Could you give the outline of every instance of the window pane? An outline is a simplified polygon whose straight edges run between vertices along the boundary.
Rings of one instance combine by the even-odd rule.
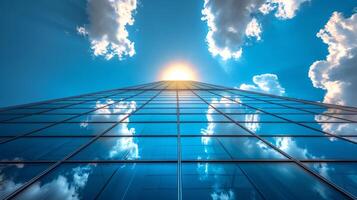
[[[25,160],[58,160],[63,158],[67,155],[72,152],[81,145],[88,140],[85,138],[20,138],[22,139],[17,139],[13,141],[6,143],[0,145],[0,160],[20,161]]]
[[[35,183],[15,198],[17,199],[44,200],[51,199],[91,199],[95,198],[102,199],[177,199],[177,172],[175,164],[111,164],[64,164],[58,168],[53,172],[49,174],[39,181]]]
[[[224,164],[201,163],[197,164],[183,164],[183,199],[346,199],[333,189],[311,176],[293,163],[260,163]]]
[[[288,134],[295,135],[322,135],[322,133],[318,131],[293,123],[242,123],[242,125],[246,126],[247,128],[251,126],[255,127],[252,131],[260,135],[275,135],[273,134],[280,135],[284,135]]]
[[[224,134],[239,135],[250,135],[246,130],[233,123],[216,123],[210,122],[212,123],[180,123],[180,131],[182,135],[220,135]]]
[[[23,117],[24,115],[9,114],[0,114],[0,123],[1,121],[10,120],[16,118]]]
[[[176,113],[174,114],[167,115],[155,114],[137,115],[132,115],[129,117],[129,121],[132,122],[152,122],[159,121],[157,122],[166,121],[176,122],[177,121],[177,117]]]
[[[84,135],[82,136],[89,135],[96,135],[100,134],[115,124],[113,123],[89,123],[83,122],[85,123],[64,123],[58,124],[34,133],[31,135],[52,136],[78,136]]]
[[[50,166],[47,164],[7,164],[9,165],[4,164],[0,164],[0,199],[2,199],[18,188],[44,170]]]
[[[0,136],[15,136],[24,134],[29,133],[33,131],[38,130],[42,128],[50,125],[51,124],[46,124],[22,123],[0,123]]]
[[[92,144],[83,150],[72,159],[75,160],[173,160],[177,159],[177,141],[176,137],[170,138],[148,138],[140,137],[142,138],[134,137],[119,137],[115,138],[102,138],[96,141]]]
[[[66,120],[75,116],[76,115],[46,115],[42,114],[44,115],[32,115],[16,119],[10,121],[15,122],[58,122]]]
[[[176,135],[177,133],[177,124],[175,123],[120,123],[115,127],[105,134],[108,135]]]
[[[357,152],[357,145],[337,138],[327,137],[274,137],[265,139],[269,140],[273,145],[292,156],[298,159],[357,159],[357,154],[351,152]]]
[[[285,157],[280,154],[270,147],[256,138],[252,137],[239,137],[235,138],[231,137],[203,137],[199,138],[181,138],[182,150],[182,159],[191,160],[201,160],[222,159],[226,160],[237,159],[284,159]]]
[[[323,176],[337,185],[341,187],[355,196],[357,196],[357,162],[353,163],[306,163],[306,165]]]

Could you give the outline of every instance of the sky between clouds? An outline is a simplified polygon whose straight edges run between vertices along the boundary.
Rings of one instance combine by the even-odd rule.
[[[7,30],[0,33],[1,47],[0,89],[2,93],[7,95],[0,99],[0,106],[29,102],[133,85],[156,80],[160,72],[173,61],[184,61],[190,63],[201,76],[200,81],[263,92],[346,105],[356,106],[353,93],[356,82],[356,64],[355,60],[356,48],[356,11],[357,3],[353,0],[347,0],[342,3],[338,0],[204,0],[200,1],[132,0],[54,0],[50,2],[42,1],[36,3],[2,2],[0,8],[3,17],[0,22]],[[138,77],[138,72],[146,75]]]
[[[230,59],[240,59],[243,55],[244,46],[261,41],[263,29],[260,20],[270,13],[280,20],[290,20],[296,16],[302,4],[307,3],[311,0],[244,0],[240,1],[232,0],[204,0],[202,11],[202,20],[206,22],[208,29],[206,39],[208,50],[212,56],[224,61]],[[317,37],[321,38],[324,43],[328,45],[328,53],[326,60],[316,61],[310,67],[309,75],[314,87],[326,90],[324,102],[336,104],[357,106],[354,100],[356,96],[353,91],[357,91],[357,64],[356,60],[357,38],[357,14],[353,14],[350,18],[346,18],[340,13],[334,12],[324,28],[317,33]],[[134,41],[129,40],[130,36],[126,26],[133,26],[138,1],[134,0],[88,0],[87,11],[90,24],[77,27],[78,34],[89,37],[92,52],[94,56],[103,56],[108,60],[117,57],[120,61],[125,57],[131,57],[135,55]],[[239,88],[280,95],[285,95],[285,90],[280,84],[277,75],[266,73],[267,74],[255,75],[252,79],[254,84],[241,84]]]

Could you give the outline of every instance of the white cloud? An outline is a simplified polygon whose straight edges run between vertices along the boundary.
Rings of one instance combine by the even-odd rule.
[[[248,84],[241,84],[239,88],[243,90],[253,91],[271,94],[278,95],[280,96],[285,94],[285,88],[282,87],[279,82],[277,75],[273,74],[263,74],[259,75],[255,75],[253,78],[254,85]]]
[[[352,106],[357,106],[356,98],[357,98],[357,20],[357,14],[353,14],[350,18],[344,18],[342,14],[337,12],[334,12],[324,28],[318,32],[317,37],[321,38],[324,43],[328,45],[328,54],[325,60],[316,61],[310,66],[309,75],[314,87],[326,90],[323,102],[327,103]],[[353,124],[321,124],[323,130],[335,134],[346,134],[355,132],[357,129],[357,125]],[[333,109],[327,112],[337,112]],[[352,120],[357,120],[355,117],[349,118]],[[316,116],[317,119],[322,116]]]
[[[357,98],[357,76],[357,14],[352,15],[350,18],[344,18],[341,13],[334,12],[324,28],[318,32],[317,37],[321,38],[324,43],[328,45],[328,54],[325,60],[316,61],[310,66],[309,75],[314,87],[326,90],[327,92],[324,98],[324,102],[328,103],[344,105],[357,106],[357,101],[354,100]]]
[[[78,26],[76,29],[78,34],[82,36],[84,36],[88,35],[88,33],[86,29],[84,28],[86,27],[82,27]]]
[[[247,43],[246,39],[249,38],[261,40],[262,28],[258,20],[255,16],[267,14],[271,12],[275,11],[275,16],[281,19],[290,19],[294,17],[300,5],[309,0],[227,0],[205,0],[203,9],[202,10],[202,20],[206,21],[208,28],[206,39],[208,45],[208,49],[213,56],[219,56],[224,60],[240,58],[243,52],[242,47]]]
[[[108,61],[116,55],[120,60],[127,56],[132,57],[135,53],[134,44],[135,43],[129,40],[129,33],[127,29],[127,26],[133,25],[134,21],[133,15],[137,7],[137,0],[88,0],[87,10],[89,17],[89,23],[88,28],[82,27],[77,27],[78,34],[83,35],[88,35],[91,44],[91,48],[95,56],[104,56]]]
[[[262,5],[259,9],[263,14],[267,14],[276,9],[275,16],[281,19],[290,19],[294,17],[295,17],[297,11],[302,3],[309,1],[310,0],[268,0],[267,2]]]
[[[248,24],[246,29],[245,32],[246,36],[250,37],[254,37],[258,40],[261,40],[261,36],[262,30],[261,26],[258,22],[256,18],[253,18]]]

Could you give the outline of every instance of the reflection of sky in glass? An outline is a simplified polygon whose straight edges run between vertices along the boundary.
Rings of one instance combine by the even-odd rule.
[[[9,164],[7,165],[0,165],[0,199],[5,198],[5,196],[9,194],[21,186],[27,181],[31,179],[31,178],[47,168],[48,168],[49,164]]]
[[[357,196],[357,187],[355,187],[357,183],[357,164],[355,163],[326,163],[320,162],[322,163],[306,163],[307,166],[316,171],[321,175],[329,180],[333,181],[335,183],[339,186],[342,187],[354,195]]]
[[[333,138],[329,139],[324,137],[294,137],[296,138],[288,137],[273,137],[269,138],[265,138],[277,147],[297,159],[357,159],[357,154],[352,152],[357,152],[357,145],[344,141],[340,139]]]
[[[356,116],[341,109],[326,109],[266,96],[262,99],[275,100],[279,103],[301,108],[305,111],[266,103],[264,101],[231,94],[226,92],[195,90],[205,101],[203,101],[189,90],[179,91],[180,99],[180,114],[176,114],[176,91],[170,90],[154,99],[141,110],[141,106],[159,91],[143,91],[144,96],[123,101],[120,95],[106,99],[104,94],[77,100],[91,100],[83,104],[51,111],[31,117],[16,111],[12,114],[1,115],[0,119],[10,119],[15,116],[21,127],[8,123],[0,123],[1,136],[14,136],[35,130],[32,134],[0,145],[0,161],[5,162],[18,162],[22,164],[0,164],[0,196],[9,194],[48,167],[48,164],[25,164],[20,161],[44,161],[50,159],[61,159],[98,135],[103,135],[63,163],[34,183],[17,198],[22,199],[85,199],[91,198],[104,199],[177,199],[178,185],[180,181],[176,175],[181,172],[183,199],[343,199],[338,193],[302,168],[286,158],[253,134],[257,134],[277,148],[295,158],[301,160],[304,165],[349,192],[356,195],[357,178],[355,169],[356,151],[355,144],[333,137],[327,137],[317,129],[344,136],[352,140],[357,139],[348,135],[356,134],[355,123],[345,123]],[[245,104],[275,113],[279,116],[299,123],[291,123],[280,118],[245,106]],[[29,110],[58,107],[55,102],[44,105],[38,105]],[[51,123],[90,111],[91,112],[58,124]],[[180,142],[182,148],[178,149],[177,132],[181,133]],[[177,165],[180,151],[182,163]],[[50,123],[31,123],[46,120]],[[35,131],[48,125],[52,126],[39,131]],[[318,116],[306,111],[319,112]],[[206,101],[220,111],[207,105]],[[131,93],[126,96],[136,95],[136,91]],[[177,170],[177,166],[182,166],[182,171]],[[1,142],[9,138],[0,137]],[[252,96],[262,98],[261,94]],[[214,95],[210,91],[224,96]],[[294,137],[288,134],[299,135]],[[329,113],[330,117],[323,115]],[[234,160],[238,162],[228,162]]]
[[[183,177],[183,198],[186,199],[344,199],[344,197],[334,191],[333,189],[317,180],[292,163],[258,163],[234,164],[212,163],[202,163],[197,166],[197,164],[184,164],[182,169]]]
[[[176,199],[177,190],[176,179],[176,165],[172,164],[162,164],[158,165],[152,164],[87,164],[80,165],[70,164],[65,164],[41,180],[37,182],[22,193],[16,198],[30,200],[42,200],[46,199],[61,200],[93,199],[95,197],[99,199],[172,199]],[[101,192],[102,186],[107,183],[105,190]]]

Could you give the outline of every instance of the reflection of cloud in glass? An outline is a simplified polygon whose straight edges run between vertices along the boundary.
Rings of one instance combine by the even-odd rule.
[[[212,98],[211,103],[212,107],[208,105],[208,109],[206,113],[206,117],[208,122],[206,128],[202,128],[201,130],[201,134],[205,136],[208,135],[212,135],[215,133],[215,129],[220,127],[216,127],[218,126],[228,126],[231,124],[227,124],[223,123],[223,124],[214,123],[214,121],[219,121],[219,119],[215,119],[216,116],[216,118],[220,118],[224,117],[213,108],[214,107],[218,108],[219,106],[219,110],[225,113],[230,113],[232,108],[231,106],[234,105],[234,108],[237,108],[237,106],[243,108],[245,107],[240,104],[236,103],[241,101],[239,97],[233,97],[234,101],[230,100],[230,96],[224,96],[226,97],[222,97],[219,101],[217,98]],[[241,115],[241,119],[235,118],[236,121],[245,121],[244,126],[249,130],[253,132],[255,132],[260,129],[260,124],[258,123],[260,118],[259,111],[255,111],[254,113],[249,114]],[[201,140],[204,145],[207,145],[210,139],[210,137],[202,137]],[[243,111],[241,112],[247,113],[247,111]],[[253,120],[256,123],[252,123]],[[235,127],[238,125],[234,125]]]
[[[235,193],[231,190],[226,191],[228,192],[223,191],[217,192],[212,193],[211,196],[213,200],[233,200],[235,199],[234,194]]]
[[[71,170],[71,172],[59,175],[48,183],[42,184],[38,182],[33,185],[20,196],[21,199],[30,200],[44,199],[65,200],[75,200],[80,199],[79,192],[82,189],[86,186],[88,179],[93,170],[93,168],[97,165],[92,164],[81,167],[77,167]],[[113,100],[109,99],[103,103],[98,101],[95,108],[99,108],[95,113],[97,118],[105,118],[116,117],[118,122],[132,112],[136,110],[136,102],[134,101],[127,102],[123,101],[116,103]],[[116,143],[108,153],[108,157],[113,157],[118,153],[124,151],[128,151],[127,157],[130,159],[134,159],[139,157],[138,146],[134,141],[132,137],[123,137],[118,139]],[[135,128],[130,128],[129,130],[127,123],[123,123],[118,125],[120,133],[130,136],[135,134]],[[16,183],[8,181],[7,185],[3,188],[7,190],[23,184],[19,183]],[[80,123],[80,127],[85,129],[88,125],[89,119],[88,119]],[[129,117],[122,121],[125,122],[129,122]],[[1,175],[0,180],[1,182]]]
[[[12,177],[8,177],[5,172],[3,172],[4,167],[1,167],[0,165],[0,198],[4,195],[8,194],[12,192],[23,185],[24,184],[20,182],[16,184]],[[16,168],[21,168],[24,166],[22,165],[15,165]],[[9,167],[9,165],[6,166]]]
[[[325,116],[327,115],[322,115],[318,114],[320,115],[315,115],[315,120],[318,121],[327,121],[327,120],[331,123],[318,123],[321,125],[321,129],[326,132],[336,135],[350,135],[348,134],[354,135],[357,131],[357,123],[334,123],[337,122],[341,122],[341,120],[336,118]],[[335,109],[331,108],[324,112],[324,114],[327,113],[334,113],[334,115],[338,115],[343,113],[340,113],[344,111],[337,109]],[[357,115],[348,115],[347,119],[354,121],[357,121]],[[345,116],[341,118],[346,118],[346,116]]]
[[[138,144],[133,141],[135,140],[131,137],[123,137],[118,139],[117,139],[116,143],[110,151],[108,157],[111,158],[116,157],[116,155],[126,151],[128,152],[126,158],[130,160],[139,158],[140,157],[139,155]]]
[[[206,128],[201,129],[201,134],[205,136],[208,135],[212,135],[215,133],[215,129],[218,124],[214,123],[216,114],[218,114],[218,112],[212,107],[219,107],[220,107],[220,111],[227,113],[228,112],[229,113],[232,105],[236,106],[238,105],[243,108],[242,104],[237,104],[237,102],[241,102],[240,98],[238,97],[233,97],[234,101],[230,100],[230,96],[224,96],[226,97],[222,97],[219,101],[217,98],[212,98],[211,102],[212,108],[210,105],[208,108],[206,115],[208,123]],[[247,123],[245,123],[246,128],[253,132],[258,130],[260,126],[259,127],[259,123],[249,123],[249,121],[259,121],[259,114],[245,114],[247,115],[242,115],[242,120],[236,120],[239,121],[247,121]],[[208,145],[211,138],[209,137],[201,137],[201,141],[204,146]],[[263,149],[268,150],[267,146],[260,141],[257,142],[257,145]],[[220,126],[226,126],[229,124],[222,123],[224,124],[220,124]],[[248,147],[252,145],[246,144],[244,144]],[[207,152],[206,148],[205,146],[205,151]],[[245,142],[249,142],[248,140]],[[233,125],[236,126],[238,125]]]
[[[113,116],[118,117],[117,121],[122,120],[123,123],[118,124],[115,129],[119,135],[133,136],[135,133],[135,128],[129,128],[128,125],[129,121],[129,117],[123,118],[136,110],[136,101],[125,102],[127,101],[121,101],[117,103],[110,99],[108,99],[104,104],[99,101],[97,103],[98,113],[103,114],[109,114],[101,117],[109,117]],[[134,137],[121,137],[116,140],[116,144],[113,147],[109,152],[108,157],[111,158],[115,157],[118,154],[122,152],[128,152],[127,159],[135,159],[139,158],[138,144],[134,142]],[[120,112],[120,115],[109,115],[112,114],[116,114]],[[104,106],[104,108],[100,108]]]
[[[201,128],[201,135],[206,136],[215,135],[215,129],[220,127],[216,126],[226,126],[229,124],[218,124],[213,121],[220,121],[214,117],[222,117],[213,107],[217,107],[219,107],[219,110],[225,113],[230,113],[232,104],[236,109],[237,105],[243,108],[242,104],[237,104],[237,102],[241,102],[240,98],[234,97],[234,101],[229,99],[231,97],[227,96],[218,100],[217,98],[212,98],[211,103],[212,107],[208,105],[208,109],[206,113],[206,117],[208,122],[206,128]],[[214,200],[230,200],[235,199],[235,193],[230,189],[221,189],[225,187],[224,182],[220,176],[215,175],[214,177],[215,181],[214,186],[214,190],[211,194],[211,198]],[[208,179],[209,170],[214,170],[214,174],[220,174],[224,169],[221,167],[215,166],[211,169],[209,163],[197,163],[197,169],[200,175],[200,180],[203,181]],[[248,114],[246,115],[242,115],[242,121],[259,121],[259,114]],[[255,131],[259,129],[259,123],[250,123],[245,123],[246,128],[252,131]],[[208,152],[207,146],[211,142],[211,137],[201,137],[201,141],[204,146],[206,152]],[[261,141],[258,145],[262,148],[268,149],[266,145],[265,148]],[[244,145],[249,145],[248,143]],[[208,154],[208,159],[210,157]]]
[[[20,194],[19,199],[28,200],[46,199],[59,200],[76,200],[80,199],[79,191],[84,188],[88,180],[89,176],[92,171],[92,169],[96,165],[91,164],[81,167],[77,167],[73,169],[68,173],[59,175],[51,181],[47,183],[43,184],[39,182],[34,183],[31,187]]]
[[[246,123],[244,123],[245,127],[249,130],[253,132],[255,132],[259,130],[260,128],[260,124],[258,123],[253,123],[255,122],[259,122],[260,117],[258,113],[260,112],[258,111],[256,111],[256,114],[247,114],[245,115],[245,119]]]
[[[297,143],[290,137],[278,137],[280,138],[275,138],[275,142],[274,144],[275,146],[289,155],[294,155],[302,159],[317,159],[317,157],[308,152],[308,149],[301,147],[299,147]],[[322,175],[327,175],[328,171],[334,170],[335,169],[328,167],[326,163],[317,163],[313,165],[317,172]],[[314,187],[312,188],[317,191],[322,197],[327,198],[326,191],[326,187],[322,187],[324,186],[320,184],[312,186]]]

